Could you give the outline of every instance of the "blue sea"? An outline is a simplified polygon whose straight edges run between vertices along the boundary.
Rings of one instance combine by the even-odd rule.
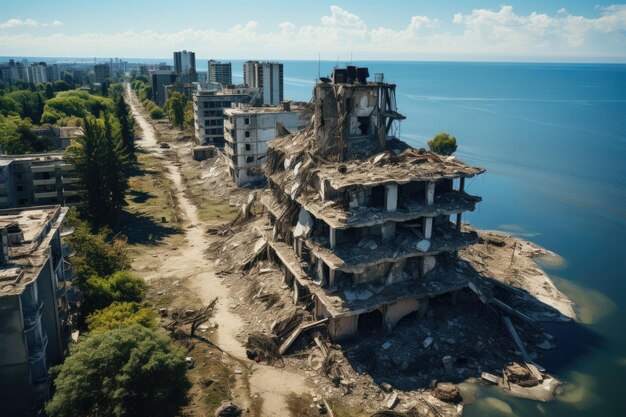
[[[584,323],[578,328],[553,325],[549,329],[557,338],[558,349],[547,355],[542,365],[568,383],[556,401],[546,404],[512,398],[493,388],[479,389],[477,402],[466,408],[466,416],[530,415],[626,417],[626,65],[507,63],[394,62],[354,62],[355,66],[368,66],[371,74],[383,72],[386,81],[397,84],[398,110],[408,118],[398,128],[399,136],[414,146],[425,147],[425,142],[441,131],[453,134],[460,145],[456,154],[467,162],[485,167],[487,173],[468,182],[468,192],[484,197],[478,208],[463,219],[480,228],[500,230],[530,240],[564,257],[563,264],[545,266],[560,288],[577,302],[577,312]],[[329,74],[336,62],[284,61],[285,98],[308,102],[319,67],[322,76]],[[242,79],[239,62],[232,62],[235,81]]]

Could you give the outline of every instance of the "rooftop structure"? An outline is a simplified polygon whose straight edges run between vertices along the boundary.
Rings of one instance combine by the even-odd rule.
[[[224,109],[231,108],[232,105],[238,103],[254,103],[258,102],[258,90],[247,88],[236,88],[213,90],[202,89],[199,84],[196,91],[193,95],[195,133],[197,145],[212,145],[222,148],[225,142],[224,135]],[[210,86],[220,87],[213,84]]]
[[[324,78],[315,86],[313,101],[315,112],[310,126],[299,132],[280,137],[268,143],[266,170],[269,186],[260,199],[270,213],[269,222],[259,230],[285,271],[285,283],[292,286],[296,297],[306,292],[313,294],[317,319],[329,319],[330,336],[337,340],[356,336],[362,327],[392,327],[404,316],[419,309],[429,298],[463,288],[467,283],[448,270],[446,258],[456,256],[457,251],[478,241],[477,234],[462,230],[462,212],[473,210],[481,198],[465,193],[465,179],[483,173],[484,169],[465,164],[455,157],[443,157],[421,149],[415,149],[393,136],[394,121],[403,119],[396,109],[395,85],[383,82],[383,75],[377,75],[376,82],[368,82],[368,68],[349,67],[335,70],[332,79]]]
[[[151,92],[151,99],[160,106],[164,105],[166,98],[166,94],[165,87],[175,83],[177,79],[177,73],[171,70],[150,70]]]
[[[1,242],[0,263],[0,401],[3,415],[34,415],[34,411],[47,399],[50,390],[49,367],[61,363],[71,334],[71,326],[67,296],[67,281],[71,279],[71,270],[65,259],[70,253],[70,248],[61,241],[62,236],[72,232],[62,228],[67,209],[58,205],[20,210],[0,210],[0,238]]]
[[[264,176],[260,168],[263,164],[265,155],[267,151],[267,142],[277,136],[300,130],[309,123],[305,114],[306,106],[302,103],[294,103],[286,102],[278,106],[254,107],[243,105],[224,110],[224,135],[226,142],[225,150],[229,158],[230,172],[235,182],[239,186],[262,181]]]

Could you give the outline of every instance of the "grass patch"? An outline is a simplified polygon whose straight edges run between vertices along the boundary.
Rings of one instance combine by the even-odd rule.
[[[127,236],[130,244],[137,244],[154,245],[170,235],[179,234],[180,230],[176,212],[175,202],[172,197],[170,181],[166,177],[162,168],[162,160],[150,154],[139,152],[137,167],[129,179],[129,189],[126,199],[126,206],[122,214],[121,222],[122,226],[120,231]]]

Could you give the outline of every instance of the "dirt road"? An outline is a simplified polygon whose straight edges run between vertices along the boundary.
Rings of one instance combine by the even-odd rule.
[[[204,254],[210,243],[205,231],[206,227],[198,218],[196,206],[185,196],[185,185],[182,180],[180,168],[164,155],[166,150],[159,148],[153,127],[139,110],[140,103],[127,84],[126,88],[133,115],[143,132],[142,137],[136,142],[139,148],[163,159],[163,167],[173,184],[179,212],[185,232],[185,241],[182,247],[178,248],[175,255],[169,256],[166,261],[158,262],[157,269],[151,269],[144,277],[147,281],[165,278],[187,278],[194,292],[205,304],[218,297],[217,309],[214,319],[218,323],[216,344],[223,350],[249,368],[247,372],[236,376],[240,379],[247,378],[247,381],[237,380],[234,401],[244,408],[249,407],[253,396],[259,396],[262,400],[261,417],[283,417],[289,415],[286,405],[285,396],[293,392],[298,394],[310,392],[302,375],[294,374],[278,368],[255,364],[247,360],[244,348],[236,337],[243,327],[242,318],[231,310],[228,287],[215,275],[212,264],[206,258]]]

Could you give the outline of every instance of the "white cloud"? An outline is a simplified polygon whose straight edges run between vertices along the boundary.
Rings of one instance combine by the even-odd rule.
[[[38,22],[32,19],[26,19],[24,20],[16,18],[12,18],[0,24],[0,29],[9,29],[11,28],[24,26],[29,27],[33,27],[40,26]]]
[[[408,16],[404,27],[370,27],[358,16],[337,6],[331,6],[329,15],[322,16],[318,25],[297,25],[286,20],[273,28],[263,27],[255,21],[239,24],[224,30],[190,28],[174,32],[130,31],[111,34],[95,33],[67,34],[61,31],[62,22],[53,21],[48,30],[57,30],[53,35],[36,35],[32,33],[0,32],[0,55],[23,55],[92,56],[95,51],[102,56],[160,57],[169,55],[175,49],[190,49],[204,57],[242,58],[313,59],[320,51],[323,57],[349,56],[352,52],[360,59],[376,58],[405,59],[466,59],[471,56],[504,59],[508,57],[541,57],[557,60],[560,56],[583,57],[611,56],[626,61],[626,4],[598,8],[598,17],[576,16],[559,11],[553,15],[542,13],[517,14],[512,7],[505,5],[496,10],[476,9],[466,14],[456,13],[444,22],[427,16]],[[39,24],[32,20],[11,19],[0,25],[2,29]]]

